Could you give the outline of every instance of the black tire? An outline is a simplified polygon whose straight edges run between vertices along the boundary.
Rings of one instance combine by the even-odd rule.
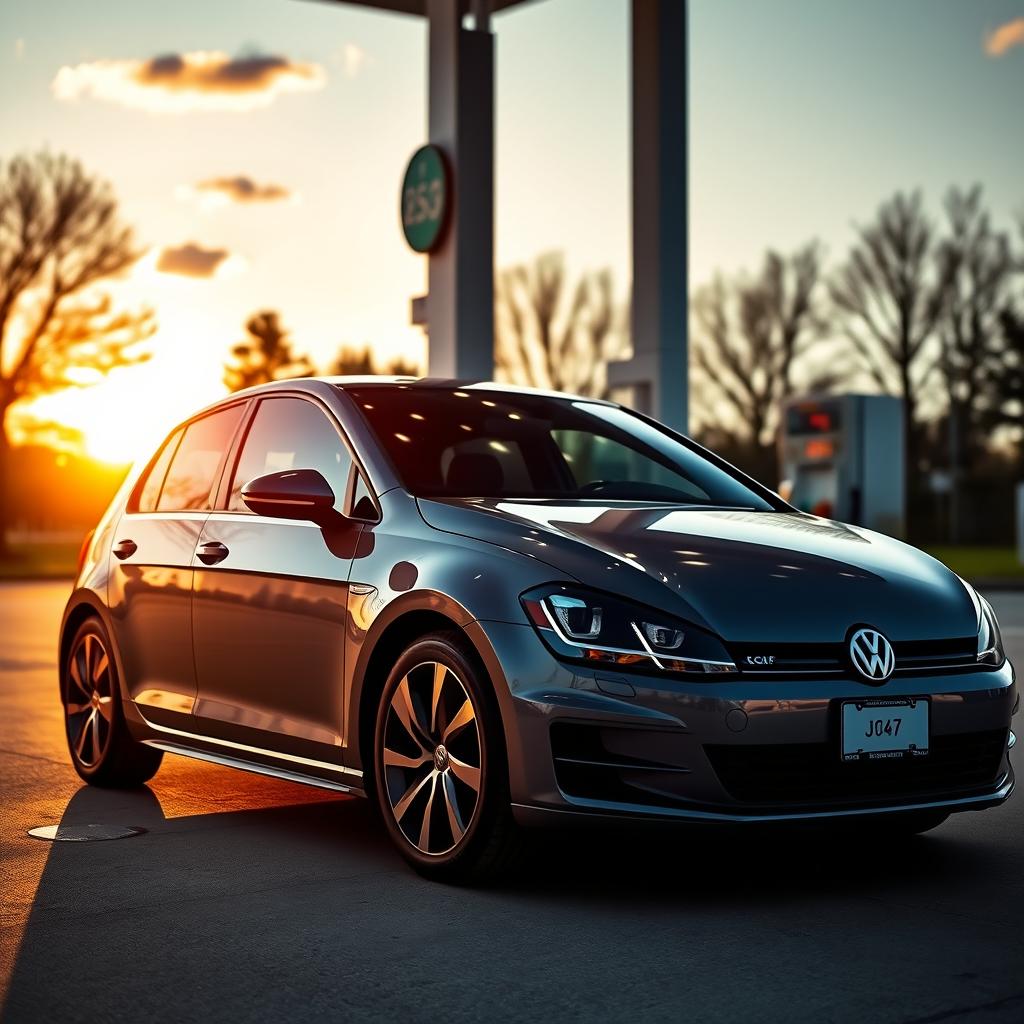
[[[397,661],[385,683],[377,713],[374,747],[375,795],[385,826],[404,858],[422,875],[434,880],[463,884],[489,881],[505,873],[519,857],[523,839],[511,811],[507,761],[498,705],[489,680],[483,674],[460,634],[452,631],[429,635],[413,643]]]
[[[123,714],[120,689],[112,643],[100,618],[90,617],[80,625],[69,647],[66,661],[62,668],[62,700],[69,751],[74,768],[81,778],[91,785],[116,788],[132,788],[140,786],[153,777],[162,762],[162,752],[141,744],[131,737]]]

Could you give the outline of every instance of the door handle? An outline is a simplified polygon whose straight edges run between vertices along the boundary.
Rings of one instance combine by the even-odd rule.
[[[138,547],[136,543],[130,539],[122,539],[112,549],[113,553],[118,559],[122,560],[129,557],[137,551]]]
[[[229,553],[229,549],[221,542],[214,541],[201,544],[197,553],[197,557],[206,565],[213,565],[218,563],[225,559]]]

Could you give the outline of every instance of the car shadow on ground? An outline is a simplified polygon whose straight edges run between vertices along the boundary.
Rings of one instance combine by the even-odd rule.
[[[573,829],[534,834],[522,864],[510,877],[484,888],[463,889],[429,883],[416,876],[393,849],[368,800],[342,798],[240,810],[220,809],[168,817],[154,790],[110,791],[84,786],[73,795],[61,817],[61,824],[131,825],[148,830],[136,838],[104,842],[52,844],[15,959],[3,1019],[90,1019],[75,1011],[75,999],[115,1017],[131,1011],[117,991],[133,985],[175,984],[199,977],[229,985],[254,955],[269,964],[290,962],[310,933],[331,936],[291,970],[312,982],[337,966],[338,949],[360,942],[367,928],[387,929],[396,908],[417,927],[434,928],[438,920],[456,921],[465,942],[496,942],[490,922],[499,914],[512,926],[545,920],[552,928],[583,913],[597,922],[621,919],[623,913],[705,917],[708,911],[775,913],[831,898],[886,891],[889,876],[902,901],[952,880],[999,874],[999,851],[958,834],[907,840],[905,850],[884,849],[885,864],[913,864],[913,871],[881,868],[877,840],[799,832],[703,829],[641,830]],[[117,959],[116,984],[90,970],[87,945],[97,941]],[[270,979],[239,986],[233,1006],[243,1005],[263,983],[271,1000]],[[60,987],[72,978],[71,996]],[[65,981],[53,979],[58,964]]]
[[[852,823],[839,828],[749,825],[725,826],[582,826],[529,832],[522,860],[507,877],[475,888],[494,894],[535,895],[546,899],[636,901],[647,897],[686,904],[771,903],[861,890],[868,880],[875,884],[886,877],[876,866],[882,848],[888,863],[913,857],[913,876],[899,872],[898,885],[931,885],[947,877],[978,877],[1001,861],[1001,850],[940,828],[927,835],[893,839]],[[147,835],[118,843],[114,865],[137,896],[140,871],[158,889],[161,866],[174,875],[195,866],[192,857],[202,862],[205,879],[215,884],[219,865],[233,878],[241,843],[248,851],[262,851],[259,867],[269,877],[284,869],[291,881],[366,872],[384,886],[396,875],[416,879],[392,846],[369,800],[345,797],[254,809],[222,809],[201,815],[166,817],[156,793],[148,787],[123,792],[84,786],[73,795],[60,819],[62,825],[97,823],[145,828]],[[35,909],[50,914],[62,905],[49,900],[50,892],[63,892],[80,868],[83,848],[77,843],[53,843],[37,892]],[[117,905],[116,888],[105,892],[105,908]]]

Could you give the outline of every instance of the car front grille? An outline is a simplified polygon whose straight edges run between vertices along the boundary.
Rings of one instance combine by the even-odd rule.
[[[914,758],[846,763],[839,758],[835,744],[705,745],[704,750],[725,791],[738,802],[773,805],[859,803],[960,795],[985,788],[995,783],[1007,741],[1007,729],[933,737],[928,755]]]
[[[743,643],[729,644],[729,651],[742,675],[754,677],[777,677],[785,675],[831,675],[839,677],[860,678],[853,668],[849,657],[847,645],[843,643],[777,644],[768,642],[760,644]],[[916,675],[944,675],[978,669],[976,654],[977,637],[922,641],[893,641],[896,663],[895,674],[912,673]]]

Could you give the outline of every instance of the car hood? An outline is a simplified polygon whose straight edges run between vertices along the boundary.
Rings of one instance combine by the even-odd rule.
[[[571,577],[583,583],[680,615],[735,642],[840,642],[854,624],[874,626],[895,641],[971,636],[977,629],[977,614],[973,599],[957,576],[932,557],[885,535],[796,512],[767,512],[597,501],[419,500],[421,514],[431,527],[504,547],[548,564],[552,581]]]

